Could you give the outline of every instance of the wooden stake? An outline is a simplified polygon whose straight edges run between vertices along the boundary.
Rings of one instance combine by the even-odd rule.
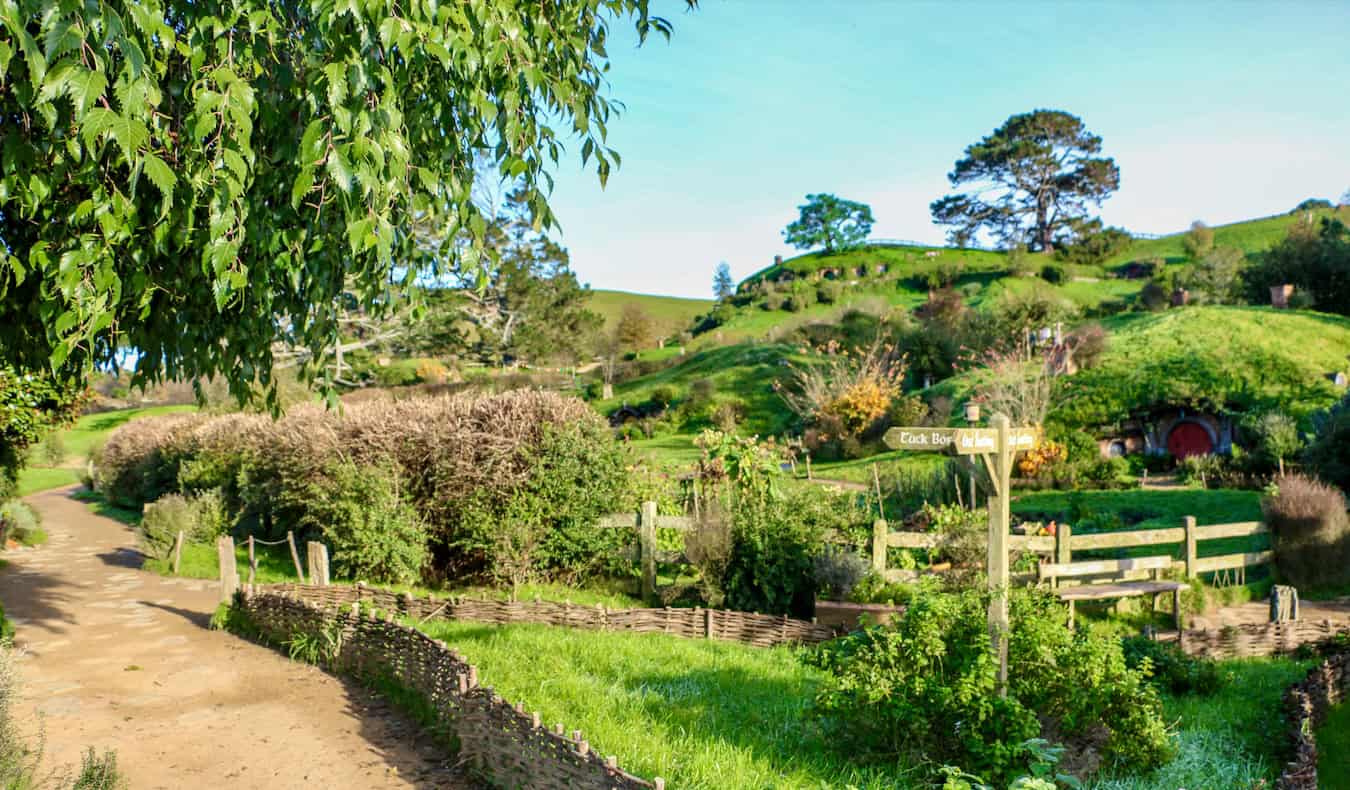
[[[223,536],[218,539],[218,555],[221,590],[221,602],[227,603],[231,602],[238,587],[238,579],[233,538],[227,536]]]
[[[181,560],[181,554],[185,536],[183,531],[179,530],[175,541],[172,571],[175,576],[179,575]]]
[[[287,539],[290,551],[297,574],[300,584],[305,584],[305,576],[303,568],[300,562],[296,545],[293,531],[288,531],[287,535]]]
[[[657,504],[653,502],[644,502],[638,518],[640,560],[642,575],[642,593],[644,600],[650,602],[655,600],[657,575],[656,560],[656,528]]]
[[[879,481],[879,476],[877,464],[873,462],[872,467],[875,489],[878,499],[878,507],[879,517],[884,520],[885,518],[883,500],[882,494]]]
[[[255,543],[254,536],[250,535],[248,539],[249,572],[248,583],[251,587],[255,582],[257,563],[255,552]]]

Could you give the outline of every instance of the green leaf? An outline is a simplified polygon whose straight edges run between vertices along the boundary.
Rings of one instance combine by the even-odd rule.
[[[152,153],[145,156],[143,167],[145,173],[164,198],[165,214],[171,201],[173,190],[177,180],[175,175],[168,165],[158,156]]]
[[[103,95],[107,87],[107,79],[103,72],[99,71],[88,72],[82,79],[72,81],[73,92],[72,97],[77,105],[79,114],[83,116]]]
[[[323,68],[328,81],[328,97],[330,105],[337,107],[345,101],[347,94],[346,71],[344,63],[330,63]]]
[[[322,154],[321,144],[323,133],[323,123],[317,119],[310,122],[306,128],[300,144],[300,155],[303,162],[306,166],[318,162]]]
[[[13,51],[9,44],[4,41],[0,41],[0,83],[4,82],[4,74],[13,55]]]
[[[332,178],[344,192],[350,191],[351,179],[351,171],[350,166],[341,153],[340,147],[334,146],[330,149],[327,161],[327,171]]]
[[[292,187],[291,196],[291,202],[292,208],[298,210],[304,198],[313,188],[315,177],[315,169],[312,167],[303,167],[294,182]]]
[[[227,148],[223,152],[223,158],[226,165],[234,174],[241,183],[245,181],[248,174],[248,167],[245,161],[241,155],[235,151]]]

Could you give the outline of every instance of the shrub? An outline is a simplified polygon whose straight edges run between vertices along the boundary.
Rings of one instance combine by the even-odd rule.
[[[1298,474],[1278,478],[1272,489],[1262,500],[1262,509],[1270,528],[1276,566],[1282,579],[1297,587],[1339,586],[1350,582],[1350,519],[1347,519],[1345,498],[1336,488]]]
[[[868,575],[870,565],[865,559],[849,549],[835,545],[827,545],[824,551],[814,559],[814,574],[818,596],[833,600],[842,600],[847,599],[856,586]]]
[[[900,394],[906,368],[905,359],[891,346],[882,344],[878,338],[868,348],[848,350],[832,343],[815,351],[816,359],[810,364],[792,367],[790,382],[786,387],[775,381],[775,387],[789,407],[809,423],[831,418],[847,434],[854,437],[866,431],[885,415],[893,399]]]
[[[674,388],[668,385],[661,385],[652,389],[648,398],[648,402],[662,409],[665,409],[675,402],[678,396]]]
[[[1225,682],[1225,676],[1215,661],[1193,657],[1183,652],[1175,643],[1161,642],[1141,635],[1122,639],[1122,646],[1126,664],[1131,669],[1145,673],[1153,684],[1161,690],[1179,695],[1188,694],[1211,695]]]
[[[715,501],[701,512],[693,527],[685,533],[685,553],[690,562],[699,573],[698,584],[704,600],[709,607],[720,608],[725,604],[725,592],[723,584],[734,543],[729,517]]]
[[[841,520],[833,502],[813,487],[762,499],[743,495],[735,498],[733,508],[733,546],[723,583],[728,607],[738,610],[809,617],[813,607],[815,584],[813,578],[814,558],[821,552],[825,531]]]
[[[1231,247],[1223,247],[1207,251],[1191,269],[1183,285],[1191,292],[1191,302],[1198,304],[1234,304],[1240,301],[1242,294],[1242,271],[1247,261],[1241,250]]]
[[[1214,231],[1201,221],[1195,220],[1183,238],[1182,243],[1188,257],[1193,260],[1198,260],[1214,248]]]
[[[30,750],[22,737],[15,719],[15,708],[20,701],[19,671],[16,652],[7,644],[0,644],[0,787],[21,789],[37,787],[37,771],[41,758],[40,750]],[[12,635],[6,628],[7,622],[0,614],[0,643],[7,640],[6,632]]]
[[[145,507],[140,526],[141,542],[147,555],[158,558],[167,557],[172,550],[180,531],[184,533],[186,543],[208,543],[229,531],[230,520],[222,498],[218,492],[210,491],[187,497],[177,494],[169,494]]]
[[[1178,468],[1182,480],[1189,484],[1198,484],[1205,487],[1218,480],[1225,472],[1225,461],[1223,457],[1213,454],[1189,455],[1179,463]]]
[[[414,372],[416,379],[420,382],[436,385],[445,383],[449,376],[449,371],[443,363],[434,359],[425,359],[418,361]]]
[[[425,526],[414,509],[403,497],[404,488],[393,465],[388,462],[376,465],[360,466],[350,461],[335,461],[325,467],[323,476],[314,480],[306,490],[296,492],[305,498],[300,527],[323,538],[331,546],[333,570],[339,577],[390,584],[407,584],[417,582],[427,558],[427,538]]]
[[[814,714],[847,754],[863,762],[894,762],[897,758],[914,765],[958,764],[987,782],[1002,783],[1030,770],[1035,757],[1026,741],[1042,735],[1070,745],[1101,739],[1099,748],[1107,764],[1126,769],[1146,769],[1166,761],[1170,749],[1157,692],[1147,685],[1144,674],[1127,667],[1119,640],[1085,631],[1071,632],[1063,626],[1063,609],[1052,596],[1034,590],[1012,594],[1008,696],[997,693],[997,662],[989,646],[985,595],[974,592],[915,596],[894,626],[873,627],[823,645],[806,659],[829,674],[816,699]]]
[[[128,781],[119,770],[115,751],[109,750],[99,755],[90,747],[83,753],[80,770],[71,786],[71,790],[122,790],[128,786]]]
[[[821,281],[816,288],[816,298],[819,303],[824,304],[834,304],[838,302],[842,294],[842,284],[836,281]]]
[[[42,521],[40,514],[24,502],[10,501],[0,506],[0,549],[3,549],[5,541],[11,539],[27,545],[34,545],[46,539],[41,529]]]
[[[1350,491],[1350,395],[1346,395],[1338,404],[1327,410],[1319,412],[1313,416],[1315,431],[1314,438],[1304,452],[1302,459],[1320,478],[1338,486],[1344,491]]]
[[[1267,464],[1267,468],[1277,467],[1282,475],[1284,460],[1297,454],[1302,447],[1303,443],[1296,421],[1288,415],[1278,412],[1267,412],[1244,421],[1243,426],[1253,439],[1253,448],[1260,459]]]
[[[1066,342],[1073,350],[1073,358],[1080,369],[1088,369],[1096,366],[1107,349],[1109,342],[1109,336],[1099,322],[1088,322],[1076,328],[1067,335]]]
[[[244,530],[275,538],[306,517],[308,492],[333,462],[347,460],[361,467],[392,463],[404,488],[401,492],[427,526],[435,576],[491,574],[477,537],[501,524],[507,500],[519,491],[548,496],[539,511],[562,542],[577,535],[576,557],[588,555],[591,538],[573,530],[605,513],[628,509],[625,453],[602,418],[582,401],[543,391],[517,390],[489,396],[472,393],[436,397],[378,398],[348,405],[341,414],[312,405],[295,406],[281,419],[246,414],[146,419],[125,426],[110,436],[98,474],[100,490],[139,508],[148,493],[220,487],[227,506]],[[566,561],[567,568],[595,567],[594,558]]]
[[[1053,284],[1060,284],[1066,281],[1067,275],[1063,266],[1056,264],[1047,264],[1042,267],[1040,274],[1041,278],[1047,282]]]
[[[68,455],[64,440],[59,432],[52,432],[46,436],[39,447],[39,452],[42,462],[50,466],[58,466],[65,462]]]
[[[1170,299],[1169,291],[1157,281],[1153,280],[1144,285],[1139,294],[1139,303],[1145,309],[1152,312],[1160,311],[1168,307]]]

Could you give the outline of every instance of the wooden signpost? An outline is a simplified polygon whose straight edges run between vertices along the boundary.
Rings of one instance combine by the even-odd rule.
[[[1006,695],[1008,666],[1007,656],[1009,567],[1008,540],[1010,532],[1010,482],[1014,457],[1017,452],[1032,449],[1039,439],[1039,430],[1031,428],[1012,428],[1007,417],[1000,414],[992,418],[993,429],[970,428],[966,429],[902,427],[889,429],[883,440],[892,449],[918,451],[940,451],[952,447],[959,455],[979,455],[988,472],[995,492],[988,499],[989,523],[987,565],[989,587],[991,594],[988,616],[991,643],[999,661],[999,693]]]

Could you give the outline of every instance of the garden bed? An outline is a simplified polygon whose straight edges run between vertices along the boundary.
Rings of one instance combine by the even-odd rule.
[[[822,625],[828,626],[839,632],[852,631],[859,627],[863,618],[870,624],[884,624],[903,613],[904,606],[822,600],[817,599],[815,603],[815,621]]]

